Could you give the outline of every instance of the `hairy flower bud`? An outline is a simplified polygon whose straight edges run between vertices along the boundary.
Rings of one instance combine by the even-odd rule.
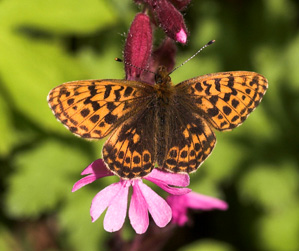
[[[175,7],[180,11],[184,10],[191,1],[192,0],[170,0]]]
[[[167,35],[174,40],[184,44],[187,40],[187,29],[185,25],[184,20],[182,15],[171,3],[166,0],[161,0],[157,1],[149,1],[152,3],[150,3],[157,18],[161,26]]]
[[[176,46],[173,40],[167,37],[159,47],[153,51],[149,63],[149,70],[153,72],[156,72],[159,66],[165,66],[168,72],[170,72],[174,67],[175,63],[176,49],[177,51]],[[154,84],[155,82],[155,78],[154,74],[147,72],[143,72],[141,75],[141,80],[150,84]]]
[[[145,13],[140,13],[136,15],[136,16],[131,25],[126,41],[124,53],[124,58],[126,63],[125,65],[126,79],[131,80],[139,80],[140,75],[142,71],[141,69],[147,69],[148,63],[151,54],[152,46],[152,30],[149,17]],[[142,68],[140,69],[136,68],[137,67]]]

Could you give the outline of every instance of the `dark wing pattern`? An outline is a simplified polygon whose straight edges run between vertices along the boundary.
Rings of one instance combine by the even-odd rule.
[[[195,106],[198,114],[200,114],[216,129],[221,131],[226,130],[230,130],[243,123],[247,117],[259,104],[267,89],[268,85],[267,79],[261,75],[253,72],[239,71],[235,72],[228,72],[209,74],[198,77],[182,82],[174,87],[179,95],[184,96],[183,101],[187,95],[188,97],[188,105]]]
[[[48,96],[48,101],[49,105],[57,119],[63,123],[69,130],[78,136],[91,139],[99,139],[108,135],[111,131],[119,126],[123,122],[141,109],[146,101],[150,100],[153,94],[153,86],[139,82],[120,80],[89,80],[87,81],[76,81],[63,84],[51,90]]]
[[[132,117],[120,125],[111,135],[104,145],[103,150],[103,157],[110,170],[119,176],[126,179],[130,179],[138,177],[142,177],[150,173],[154,167],[156,160],[156,149],[154,124],[155,112],[150,102],[143,104],[144,109],[138,112]]]
[[[165,170],[176,173],[188,173],[196,171],[197,169],[209,155],[215,146],[216,140],[214,133],[211,129],[207,122],[198,115],[189,110],[188,108],[178,103],[176,106],[172,107],[169,113],[169,137],[167,141],[168,142],[164,153],[158,157],[158,163],[161,162],[160,167]]]

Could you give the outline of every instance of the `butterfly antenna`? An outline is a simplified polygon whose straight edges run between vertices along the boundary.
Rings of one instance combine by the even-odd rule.
[[[181,64],[172,70],[169,74],[169,75],[182,66],[188,62],[192,59],[205,48],[214,43],[215,41],[216,40],[212,40],[210,41],[205,45],[198,50],[195,54]]]
[[[151,73],[155,75],[156,75],[156,73],[146,69],[142,68],[139,67],[134,65],[119,58],[115,58],[115,61],[120,62],[122,62],[127,65],[135,68],[145,72]]]

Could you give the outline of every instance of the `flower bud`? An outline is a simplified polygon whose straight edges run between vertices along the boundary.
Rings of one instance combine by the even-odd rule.
[[[141,69],[146,69],[148,66],[148,62],[151,54],[152,46],[152,30],[149,17],[145,13],[140,13],[136,15],[136,16],[131,25],[126,41],[124,53],[125,65],[126,79],[131,80],[139,80],[140,75],[142,71]]]
[[[165,66],[168,72],[169,72],[173,69],[175,64],[176,48],[175,44],[173,40],[167,37],[159,47],[153,51],[149,63],[149,70],[153,72],[156,72],[159,66]],[[147,72],[143,72],[141,75],[141,80],[150,84],[154,84],[155,82],[155,78],[154,74]]]
[[[192,0],[170,0],[175,7],[180,11],[184,10],[191,1]]]
[[[167,35],[174,40],[184,44],[187,40],[187,31],[182,14],[169,2],[166,0],[160,0],[158,1],[151,1],[151,5],[156,16],[161,26]]]

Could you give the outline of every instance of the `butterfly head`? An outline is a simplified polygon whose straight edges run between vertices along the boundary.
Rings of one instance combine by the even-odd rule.
[[[158,85],[167,85],[165,86],[171,85],[171,79],[167,70],[165,66],[160,66],[157,71],[155,75],[155,83]]]

